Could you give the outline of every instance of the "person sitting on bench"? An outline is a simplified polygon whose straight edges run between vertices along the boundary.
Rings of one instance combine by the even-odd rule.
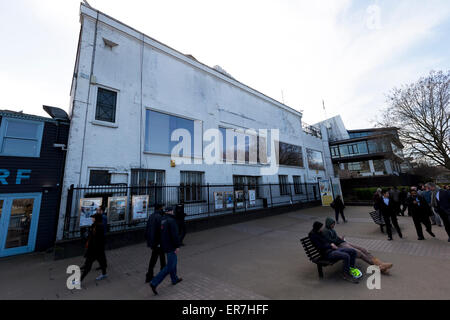
[[[310,240],[320,253],[322,259],[328,260],[334,262],[339,260],[343,260],[343,270],[342,275],[343,279],[354,283],[358,283],[357,279],[362,275],[360,271],[355,268],[356,250],[349,248],[338,248],[335,244],[330,242],[323,236],[322,231],[323,224],[317,221],[313,223],[313,228],[309,235]]]
[[[356,250],[357,254],[357,258],[365,261],[370,265],[376,265],[380,267],[380,271],[385,274],[388,274],[388,270],[394,265],[391,263],[384,263],[370,253],[366,249],[347,242],[344,237],[339,237],[336,232],[334,228],[335,228],[335,221],[331,218],[327,216],[325,223],[325,227],[322,233],[329,242],[334,243],[337,247],[342,248],[351,248]]]

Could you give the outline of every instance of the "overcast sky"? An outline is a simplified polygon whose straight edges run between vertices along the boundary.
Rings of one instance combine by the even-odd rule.
[[[200,61],[210,66],[219,65],[238,80],[304,113],[304,121],[311,124],[326,118],[321,99],[325,101],[327,117],[340,114],[349,130],[373,126],[370,122],[385,105],[385,96],[391,88],[414,81],[432,70],[450,70],[450,1],[446,0],[354,0],[305,1],[275,0],[203,0],[180,1],[118,0],[88,0],[91,6],[182,52],[191,54]],[[79,32],[79,0],[0,0],[0,108],[44,115],[42,104],[55,106],[68,110],[69,94]]]

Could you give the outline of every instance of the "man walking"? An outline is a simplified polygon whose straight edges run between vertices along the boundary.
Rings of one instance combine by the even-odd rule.
[[[395,215],[400,216],[400,193],[396,186],[392,188],[390,193],[391,199],[393,202],[393,207]]]
[[[439,216],[434,208],[435,207],[435,203],[434,205],[433,200],[436,201],[436,199],[433,199],[433,192],[427,183],[425,186],[426,191],[422,193],[423,198],[424,197],[431,209],[432,213],[431,219],[432,225],[436,225],[440,227],[442,227],[442,223]]]
[[[435,206],[436,211],[440,217],[443,223],[448,236],[448,242],[450,242],[450,192],[442,189],[438,189],[435,184],[431,182],[427,184],[433,192],[432,198],[432,202]]]
[[[423,196],[418,195],[417,191],[413,190],[410,196],[407,201],[408,205],[408,213],[412,216],[418,237],[418,240],[425,240],[423,233],[421,224],[424,224],[428,233],[433,237],[435,237],[434,233],[432,232],[432,228],[430,218],[430,216],[432,213],[431,209],[427,202]]]
[[[178,229],[175,218],[173,208],[169,208],[166,210],[166,214],[163,218],[161,222],[161,247],[163,251],[167,254],[167,265],[150,281],[150,286],[154,294],[157,295],[158,294],[156,290],[157,286],[161,283],[168,274],[170,274],[172,284],[175,285],[183,280],[177,276],[177,254],[179,251],[180,244],[180,240],[179,236]]]
[[[391,225],[391,221],[397,231],[400,238],[402,238],[402,234],[399,225],[398,226],[397,216],[395,212],[395,206],[393,202],[389,197],[389,191],[385,190],[384,192],[383,190],[383,196],[381,200],[379,202],[379,208],[381,215],[382,215],[385,222],[388,236],[388,240],[393,240],[392,235]]]
[[[163,204],[155,204],[155,211],[148,219],[147,223],[146,234],[147,246],[151,248],[152,252],[148,267],[148,270],[146,276],[145,283],[149,282],[153,279],[154,275],[154,268],[156,264],[159,256],[160,262],[160,269],[162,270],[166,265],[166,261],[164,253],[161,248],[161,222],[163,215]]]

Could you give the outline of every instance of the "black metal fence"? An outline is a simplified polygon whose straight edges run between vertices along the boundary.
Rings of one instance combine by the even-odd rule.
[[[231,185],[204,185],[160,186],[156,185],[148,186],[134,186],[120,185],[71,187],[68,192],[64,231],[64,239],[70,239],[82,237],[91,223],[90,216],[99,205],[106,209],[108,222],[107,232],[125,231],[145,227],[148,215],[154,211],[154,204],[160,203],[166,206],[171,206],[182,203],[186,214],[186,220],[206,218],[213,216],[246,212],[260,209],[293,204],[311,202],[320,200],[319,188],[317,183],[306,183],[296,184],[289,183],[285,184]]]

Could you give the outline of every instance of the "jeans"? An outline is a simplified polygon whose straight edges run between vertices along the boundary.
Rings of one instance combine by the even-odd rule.
[[[332,251],[327,254],[327,259],[331,261],[334,261],[343,260],[343,272],[348,274],[350,270],[350,267],[354,267],[355,265],[355,261],[357,253],[356,250],[349,248],[340,248]]]
[[[440,217],[437,213],[435,209],[433,208],[432,207],[433,215],[431,218],[432,222],[437,225],[440,226],[442,226],[442,223]]]
[[[170,274],[172,284],[176,284],[178,280],[178,278],[176,274],[177,270],[177,256],[175,252],[170,252],[168,253],[167,254],[167,265],[155,276],[151,282],[152,285],[156,287],[157,286],[161,283],[168,274]]]
[[[357,256],[356,257],[361,259],[371,265],[373,264],[373,256],[364,248],[351,244],[347,242],[343,242],[337,247],[342,248],[350,248],[355,250],[357,254]]]

